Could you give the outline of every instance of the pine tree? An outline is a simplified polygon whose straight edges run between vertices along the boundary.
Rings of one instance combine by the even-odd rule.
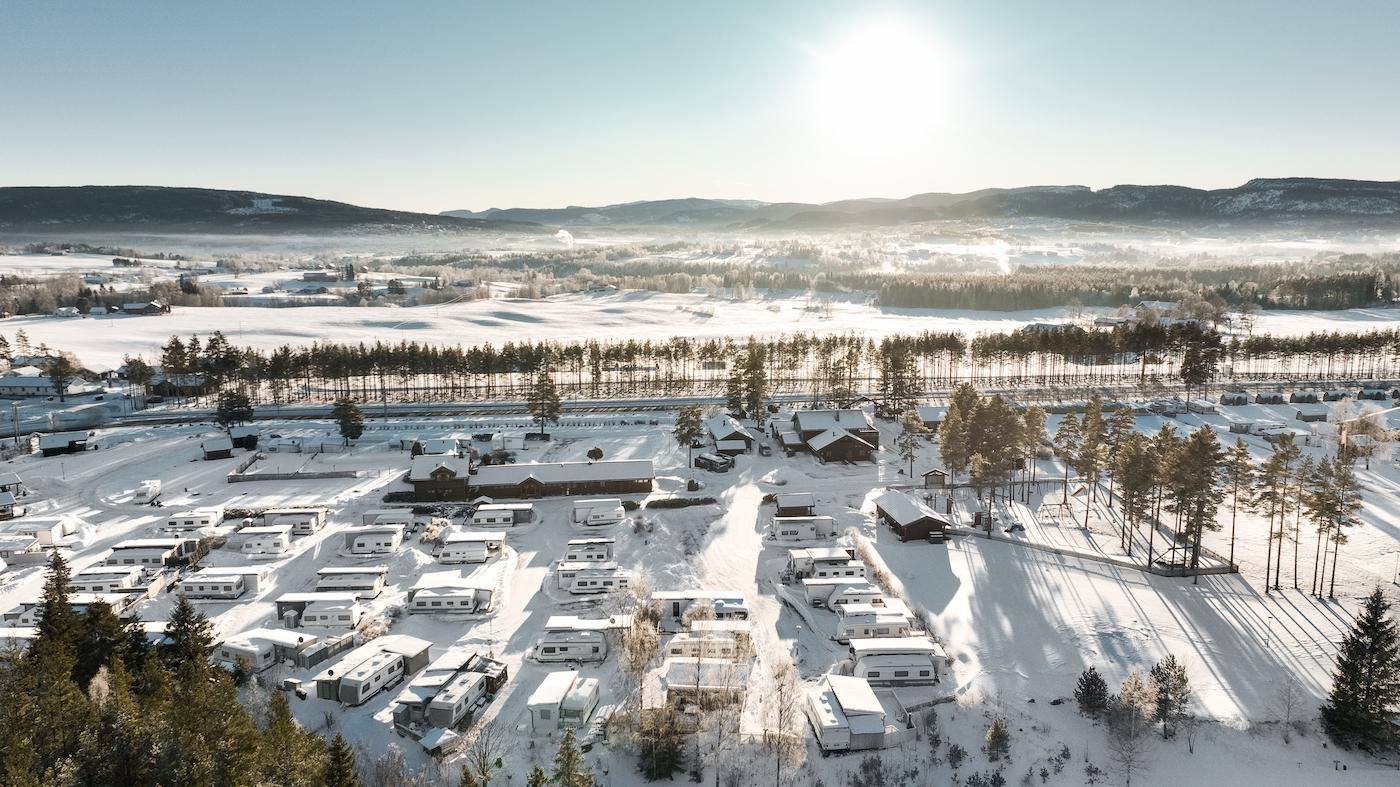
[[[1235,445],[1227,451],[1224,460],[1225,482],[1230,491],[1231,499],[1231,520],[1229,562],[1231,566],[1235,566],[1234,554],[1236,539],[1237,514],[1240,507],[1242,495],[1248,495],[1254,484],[1255,472],[1251,455],[1242,438],[1237,438]]]
[[[2,335],[0,335],[0,361],[10,362],[13,359],[13,355],[9,341]]]
[[[644,712],[637,729],[638,763],[639,770],[648,781],[672,778],[674,773],[683,769],[685,765],[685,755],[684,736],[680,726],[676,709],[667,703],[659,708]]]
[[[740,357],[735,359],[731,365],[729,374],[726,379],[725,392],[726,408],[729,413],[743,417],[745,413],[745,385],[744,358]]]
[[[1040,450],[1046,438],[1046,431],[1047,413],[1043,408],[1036,406],[1030,406],[1023,411],[1022,416],[1023,427],[1021,431],[1026,462],[1030,475],[1029,480],[1031,484],[1035,484],[1037,480],[1036,476],[1037,462]]]
[[[315,778],[323,769],[309,766],[324,761],[326,748],[323,739],[300,726],[293,717],[285,693],[275,689],[269,696],[263,728],[264,756],[263,774],[265,783],[281,785],[303,785],[310,787],[316,783]]]
[[[1185,716],[1185,709],[1190,693],[1189,679],[1185,667],[1172,654],[1168,654],[1152,668],[1149,674],[1155,695],[1155,705],[1152,719],[1162,724],[1163,737],[1167,738],[1174,734],[1177,722]]]
[[[1109,695],[1107,684],[1095,667],[1090,666],[1081,674],[1074,693],[1081,714],[1092,717],[1097,717],[1108,709]]]
[[[358,770],[355,751],[338,732],[330,743],[322,776],[325,787],[362,787]]]
[[[1352,629],[1341,642],[1331,691],[1321,713],[1324,730],[1333,741],[1344,748],[1379,752],[1394,744],[1397,727],[1400,723],[1400,631],[1390,612],[1391,604],[1377,587],[1366,599]]]
[[[545,787],[549,782],[549,777],[538,765],[534,765],[528,775],[526,781],[527,787]]]
[[[559,787],[592,787],[593,781],[591,772],[584,763],[583,758],[577,747],[575,735],[573,729],[566,729],[560,741],[554,760],[554,768],[551,779]]]
[[[1328,593],[1329,598],[1334,597],[1336,570],[1340,545],[1347,541],[1346,529],[1356,525],[1359,521],[1357,515],[1362,505],[1360,484],[1350,464],[1339,460],[1333,464],[1332,492],[1333,498],[1332,506],[1334,519],[1330,530],[1333,550]]]
[[[1082,434],[1079,421],[1073,414],[1065,414],[1059,423],[1053,441],[1056,452],[1064,464],[1063,495],[1063,504],[1068,505],[1068,483],[1071,469],[1075,464],[1080,453],[1082,444]]]
[[[166,666],[173,672],[179,674],[192,670],[196,676],[207,672],[209,667],[207,659],[213,645],[212,626],[204,613],[197,610],[184,594],[180,594],[167,622],[166,635],[169,642],[163,648]]]
[[[89,605],[86,611],[78,620],[76,643],[76,655],[73,677],[79,688],[86,691],[90,682],[99,670],[115,662],[120,662],[122,654],[129,640],[126,626],[105,602],[98,601]]]
[[[1120,545],[1130,557],[1133,553],[1133,535],[1139,525],[1151,516],[1151,491],[1155,482],[1157,458],[1147,437],[1135,432],[1127,436],[1118,451],[1114,472],[1117,479],[1118,493],[1121,501],[1122,525],[1120,532]]]
[[[682,407],[677,411],[676,423],[673,434],[678,444],[687,449],[687,467],[693,467],[692,449],[695,443],[701,436],[703,432],[702,412],[699,406],[691,405]]]
[[[250,398],[247,393],[241,390],[226,390],[219,393],[216,409],[215,419],[222,428],[227,429],[234,425],[246,423],[253,419],[254,411]]]
[[[66,353],[60,353],[57,357],[45,365],[45,373],[48,377],[51,386],[58,396],[60,402],[65,401],[67,392],[73,381],[81,371],[79,366],[72,356]]]
[[[56,549],[52,554],[40,598],[38,620],[36,626],[36,641],[45,640],[62,648],[70,650],[75,647],[79,629],[79,619],[70,602],[70,572],[67,562]]]
[[[967,453],[966,434],[961,410],[955,402],[950,405],[939,430],[939,443],[940,457],[950,474],[956,475],[967,467],[971,456]]]
[[[357,403],[349,398],[343,397],[336,400],[332,413],[332,419],[336,422],[339,434],[343,437],[343,444],[348,446],[350,442],[362,436],[364,429],[365,419]]]
[[[762,426],[767,417],[766,405],[769,395],[764,343],[750,341],[745,366],[744,389],[744,408],[749,417],[755,420]]]
[[[546,422],[557,423],[562,411],[560,400],[552,375],[547,371],[542,369],[538,373],[527,397],[527,410],[539,424],[539,431],[543,434]]]
[[[1087,402],[1083,416],[1080,422],[1080,445],[1076,457],[1076,469],[1084,479],[1090,490],[1090,503],[1096,500],[1098,483],[1105,464],[1108,447],[1108,428],[1103,416],[1101,396],[1095,391]],[[1086,507],[1086,528],[1089,511]]]
[[[1003,718],[997,717],[990,725],[985,735],[986,751],[989,761],[995,762],[1009,754],[1010,736]]]
[[[908,462],[909,475],[912,479],[914,473],[914,463],[922,436],[925,430],[916,410],[908,410],[903,416],[901,433],[896,437],[896,446],[902,459]]]
[[[1123,407],[1114,411],[1108,422],[1106,443],[1107,447],[1106,467],[1108,471],[1110,483],[1108,500],[1110,509],[1112,507],[1114,491],[1117,479],[1117,457],[1124,443],[1130,435],[1135,434],[1136,419],[1131,408]]]

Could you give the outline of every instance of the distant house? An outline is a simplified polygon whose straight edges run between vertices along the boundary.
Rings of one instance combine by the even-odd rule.
[[[7,491],[0,491],[0,520],[5,520],[13,518],[15,514],[16,498],[13,494]]]
[[[752,433],[731,416],[721,413],[713,416],[706,420],[705,425],[717,452],[726,455],[732,455],[751,452],[755,438]]]
[[[7,375],[0,378],[0,398],[22,398],[42,396],[50,396],[56,393],[49,378],[41,373],[29,375]],[[68,392],[76,393],[71,386]]]
[[[938,428],[946,417],[948,409],[947,405],[928,405],[916,407],[916,411],[917,415],[924,428],[932,432],[936,432]]]
[[[231,458],[234,446],[231,438],[227,436],[217,436],[202,441],[201,448],[204,460],[215,460]]]
[[[462,455],[459,444],[455,439],[445,438],[437,439],[420,439],[413,442],[410,451],[412,456],[416,457],[421,455],[458,457]]]
[[[850,409],[846,410],[823,410],[797,411],[792,418],[793,432],[809,451],[824,461],[868,461],[880,444],[879,433],[870,415],[863,410]]]
[[[1295,416],[1298,421],[1307,422],[1325,422],[1329,419],[1330,410],[1325,404],[1315,403],[1300,403],[1295,405]]]
[[[468,499],[469,470],[470,464],[469,460],[453,456],[426,454],[413,456],[409,474],[409,482],[413,485],[415,499],[421,501],[464,501]]]
[[[484,495],[494,498],[534,498],[565,495],[641,493],[652,491],[655,475],[652,460],[625,460],[617,461],[512,464],[482,466],[471,480],[472,496]]]
[[[947,519],[902,492],[895,490],[887,490],[874,498],[877,517],[888,525],[895,534],[903,541],[928,539],[932,537],[941,540],[946,537],[946,532],[950,524]]]
[[[145,315],[152,316],[168,314],[171,310],[169,306],[158,300],[144,302],[135,302],[122,304],[121,309],[122,313],[130,315]]]
[[[949,475],[945,470],[938,468],[932,468],[922,474],[925,488],[943,488],[948,485]]]
[[[12,472],[0,473],[0,492],[7,492],[17,497],[21,496],[25,493],[25,488],[19,475]]]
[[[72,431],[45,434],[41,435],[38,442],[38,448],[43,457],[49,457],[63,454],[80,453],[86,450],[89,433],[84,431]]]

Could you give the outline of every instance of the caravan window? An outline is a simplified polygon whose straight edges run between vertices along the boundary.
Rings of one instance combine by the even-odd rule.
[[[909,672],[906,670],[896,670],[893,677],[900,678],[906,678],[909,676]]]
[[[872,671],[868,673],[868,678],[876,678],[880,677],[880,671]]]

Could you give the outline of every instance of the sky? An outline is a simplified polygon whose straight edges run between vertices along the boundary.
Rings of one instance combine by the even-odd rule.
[[[829,2],[818,0],[667,2],[392,2],[261,0],[205,3],[3,0],[0,20],[0,185],[152,184],[245,189],[420,211],[600,204],[688,196],[810,202],[1037,184],[1175,183],[1208,188],[1236,186],[1253,177],[1305,176],[1400,180],[1400,70],[1394,58],[1400,3],[1259,1],[1087,2]]]

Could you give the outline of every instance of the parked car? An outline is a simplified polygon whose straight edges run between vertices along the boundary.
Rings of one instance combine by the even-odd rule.
[[[762,456],[770,456],[772,452],[771,446],[766,443],[759,443],[758,448],[758,453]]]

